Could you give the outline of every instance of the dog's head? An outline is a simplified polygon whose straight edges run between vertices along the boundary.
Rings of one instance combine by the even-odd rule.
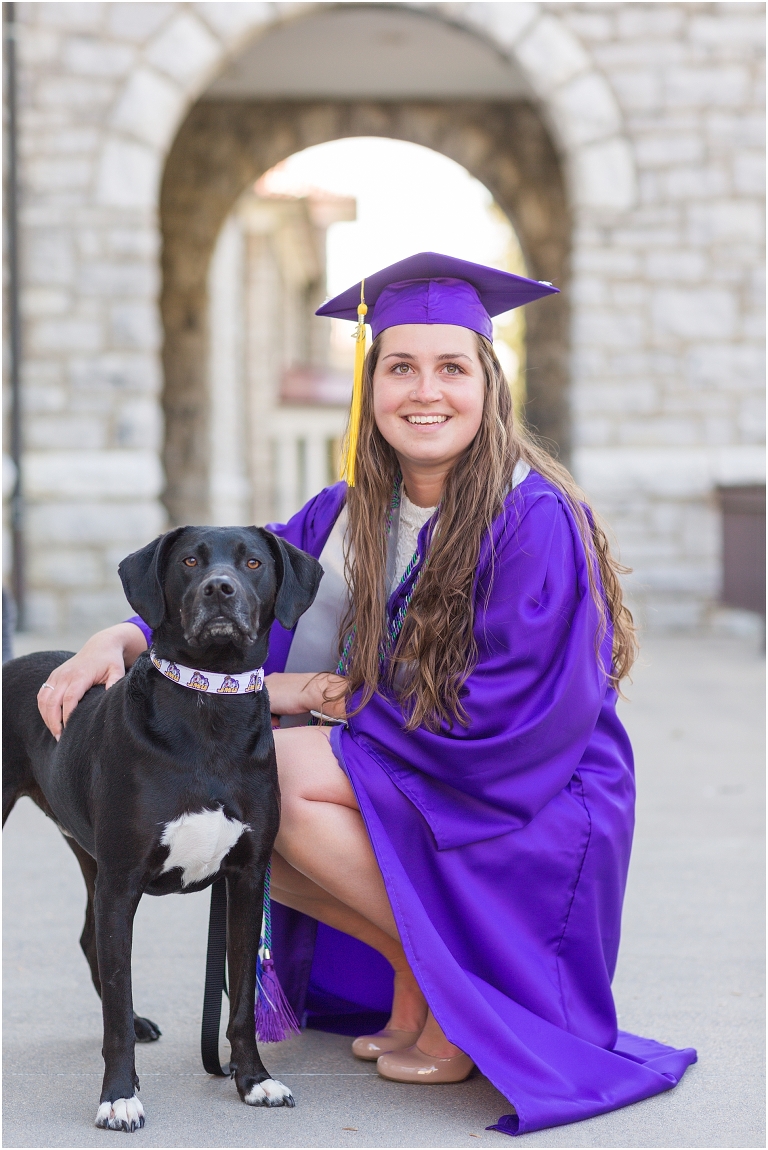
[[[181,527],[167,533],[120,562],[119,572],[129,604],[156,633],[156,645],[164,657],[181,659],[188,653],[214,671],[223,660],[231,671],[236,669],[234,663],[253,666],[266,660],[269,630],[274,620],[290,630],[313,601],[323,572],[319,563],[309,555],[262,528]]]

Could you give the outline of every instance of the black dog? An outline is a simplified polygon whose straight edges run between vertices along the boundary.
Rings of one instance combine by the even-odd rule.
[[[271,1078],[258,1053],[254,1024],[255,981],[265,875],[279,823],[279,792],[268,696],[265,689],[224,696],[185,688],[160,674],[146,652],[110,691],[94,686],[78,704],[58,744],[40,719],[36,698],[42,682],[70,653],[45,651],[5,664],[3,824],[19,796],[28,795],[59,825],[80,864],[89,894],[81,943],[103,1006],[105,1075],[95,1125],[132,1132],[144,1124],[134,1060],[134,1042],[159,1038],[156,1024],[133,1014],[131,980],[132,925],[141,895],[201,891],[223,873],[227,881],[231,1068],[240,1097],[251,1106],[295,1105],[289,1089]],[[290,629],[313,601],[323,571],[315,559],[260,528],[183,528],[173,530],[123,561],[119,573],[131,607],[154,629],[155,656],[187,667],[234,677],[261,667],[267,655],[269,631],[274,619]]]

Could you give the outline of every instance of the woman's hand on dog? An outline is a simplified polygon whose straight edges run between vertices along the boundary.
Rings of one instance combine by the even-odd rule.
[[[274,716],[303,714],[312,710],[318,710],[333,718],[344,718],[346,714],[344,694],[337,700],[345,681],[342,677],[328,673],[273,673],[265,677],[265,685],[269,695],[271,711]]]
[[[38,707],[45,724],[58,741],[69,717],[84,695],[92,686],[103,684],[108,688],[121,679],[147,645],[145,637],[140,629],[131,623],[123,623],[96,633],[90,638],[78,653],[51,672],[46,687],[39,690],[37,698]]]

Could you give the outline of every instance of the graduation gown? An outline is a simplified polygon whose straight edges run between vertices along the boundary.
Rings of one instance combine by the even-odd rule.
[[[409,964],[448,1038],[465,1051],[515,1108],[491,1128],[515,1135],[590,1117],[672,1088],[697,1056],[692,1049],[679,1050],[619,1031],[611,992],[633,828],[634,782],[631,746],[616,713],[616,693],[605,678],[611,652],[610,632],[595,651],[599,619],[588,585],[586,553],[568,504],[550,483],[534,472],[510,494],[480,554],[475,599],[476,667],[467,681],[464,702],[470,725],[406,733],[396,700],[379,693],[343,728],[333,730],[332,747],[354,790],[380,867]],[[357,941],[275,903],[272,931],[279,974],[295,1008],[310,1026],[358,1034],[385,1024],[391,1002],[393,974],[381,956]],[[270,525],[270,529],[318,558],[344,501],[344,483],[315,496],[287,525]],[[266,672],[283,670],[293,636],[275,624]],[[418,575],[419,565],[389,599],[387,611],[392,618]],[[419,554],[424,557],[428,524],[419,536]]]

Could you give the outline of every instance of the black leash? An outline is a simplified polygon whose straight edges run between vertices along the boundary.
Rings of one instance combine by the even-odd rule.
[[[217,1076],[230,1076],[229,1063],[222,1068],[219,1056],[219,1035],[222,999],[222,991],[227,992],[225,975],[227,924],[227,891],[225,878],[221,877],[211,885],[211,895],[204,997],[201,1032],[201,1052],[204,1068],[209,1074]]]

